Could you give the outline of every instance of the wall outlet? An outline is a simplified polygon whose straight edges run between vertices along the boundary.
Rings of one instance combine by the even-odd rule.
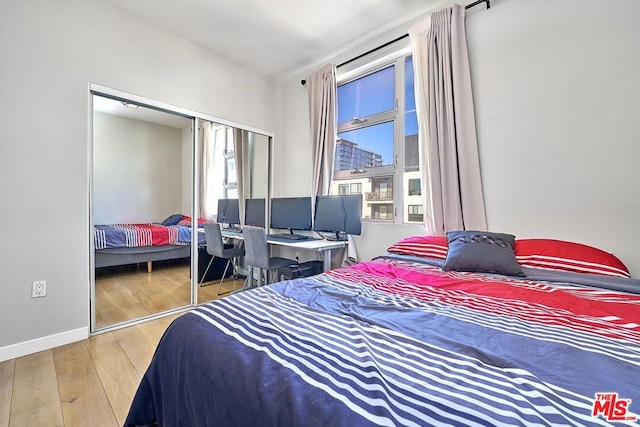
[[[46,296],[46,280],[41,280],[39,281],[34,281],[32,284],[32,296],[33,298]]]

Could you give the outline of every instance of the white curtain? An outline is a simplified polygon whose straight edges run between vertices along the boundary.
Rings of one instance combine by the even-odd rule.
[[[201,121],[201,138],[199,142],[200,175],[199,190],[199,210],[198,214],[200,218],[210,219],[210,215],[209,204],[211,203],[211,199],[209,196],[209,185],[210,179],[208,173],[212,168],[213,157],[211,153],[211,123],[207,121]]]
[[[310,123],[313,161],[312,196],[329,195],[333,171],[334,154],[337,135],[336,103],[337,97],[336,69],[334,64],[327,64],[307,78]]]
[[[486,230],[486,220],[483,197],[471,85],[471,81],[465,30],[465,7],[457,5],[435,12],[409,29],[413,54],[416,106],[419,129],[419,151],[425,225],[434,235],[444,235],[447,231],[468,229]]]
[[[245,130],[233,128],[233,141],[235,161],[237,189],[237,195],[239,203],[240,222],[244,226],[244,203],[245,197],[250,198],[252,194],[250,174],[250,166],[248,162],[251,157],[251,136],[249,132]]]
[[[333,176],[335,149],[337,137],[337,89],[336,68],[334,64],[326,64],[307,78],[310,123],[313,163],[312,192],[313,200],[320,195],[329,195]],[[356,261],[358,257],[355,245],[352,238],[348,235],[348,246],[342,257],[342,263]],[[311,210],[315,209],[314,203]]]

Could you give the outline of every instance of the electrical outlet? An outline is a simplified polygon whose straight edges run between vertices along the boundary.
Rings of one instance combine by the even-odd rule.
[[[34,281],[32,284],[32,296],[33,298],[46,296],[46,280],[41,280],[39,281]]]

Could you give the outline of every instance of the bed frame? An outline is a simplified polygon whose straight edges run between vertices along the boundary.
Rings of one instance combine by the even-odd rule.
[[[147,272],[152,273],[152,262],[190,257],[191,249],[190,245],[166,245],[160,246],[113,248],[95,250],[95,268],[111,267],[116,266],[147,262]]]

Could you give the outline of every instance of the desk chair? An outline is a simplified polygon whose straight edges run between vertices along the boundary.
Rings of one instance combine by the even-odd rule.
[[[232,265],[234,277],[237,277],[236,268],[237,258],[245,255],[245,250],[240,248],[225,248],[219,223],[208,222],[204,224],[205,237],[207,245],[207,251],[212,257],[202,277],[200,284],[202,284],[215,257],[227,259],[227,262],[218,287],[217,295],[220,295],[220,289],[226,275],[229,266],[234,258],[236,259],[236,263]]]
[[[261,227],[249,226],[243,226],[243,235],[245,246],[245,250],[246,254],[245,259],[246,264],[250,267],[250,273],[252,278],[254,266],[260,269],[259,281],[258,286],[261,285],[262,280],[263,270],[267,270],[267,284],[270,283],[269,275],[273,272],[278,272],[278,269],[297,263],[297,261],[290,259],[278,257],[271,257],[269,253],[269,247],[267,241],[267,237],[265,229]]]

